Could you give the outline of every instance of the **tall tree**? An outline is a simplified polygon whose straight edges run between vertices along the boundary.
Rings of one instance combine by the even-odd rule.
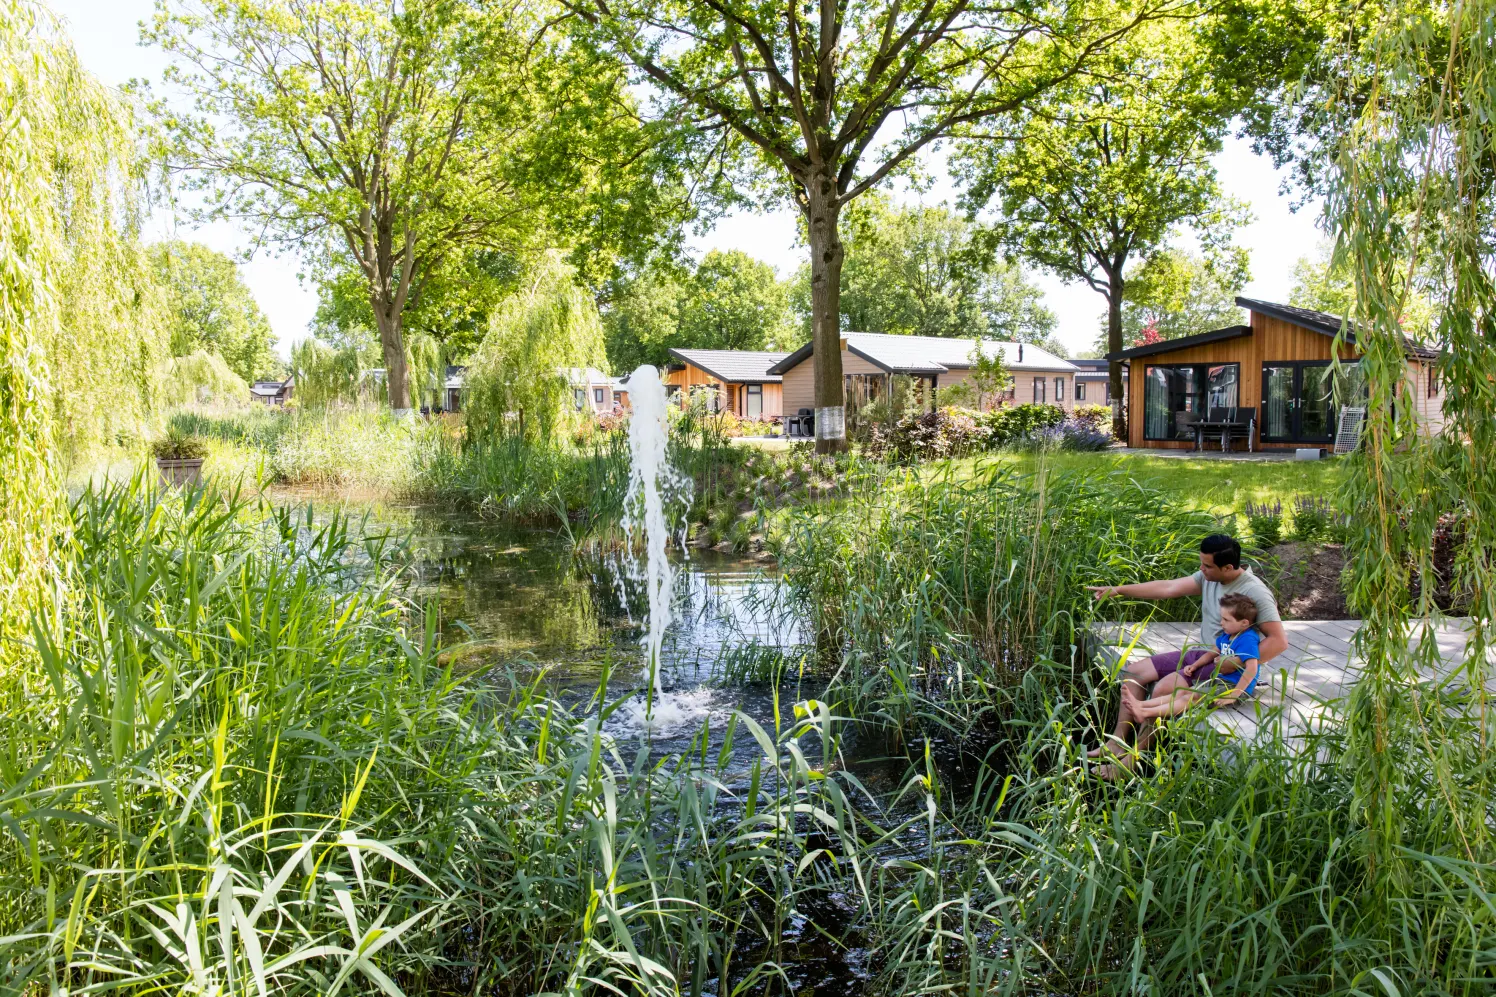
[[[1181,23],[1151,24],[1108,53],[1110,73],[1075,83],[1053,94],[1045,106],[1006,122],[996,133],[971,136],[957,165],[967,185],[966,202],[973,211],[996,201],[993,239],[1066,280],[1083,282],[1107,299],[1107,353],[1123,349],[1123,307],[1128,263],[1153,251],[1181,228],[1193,229],[1210,252],[1223,245],[1245,212],[1222,195],[1212,161],[1241,96],[1235,89],[1218,85],[1192,27]],[[1110,363],[1114,433],[1126,435],[1120,363]]]
[[[708,252],[697,266],[686,291],[678,322],[678,345],[710,349],[763,350],[783,345],[789,334],[789,312],[787,292],[771,266],[739,250],[723,251],[713,250]]]
[[[788,289],[771,266],[740,251],[711,250],[692,269],[671,261],[660,261],[629,278],[613,281],[604,320],[609,358],[616,371],[630,371],[643,362],[660,366],[670,362],[668,348],[763,350],[798,346],[798,336],[792,328]]]
[[[969,338],[984,337],[1054,346],[1055,315],[1042,304],[1043,295],[1018,266],[975,240],[973,224],[944,206],[898,206],[876,191],[851,205],[845,215],[845,261],[842,272],[841,310],[845,327],[860,331]],[[801,311],[810,319],[809,268],[802,268],[796,291]]]
[[[420,300],[449,258],[474,248],[515,249],[543,242],[548,218],[581,240],[590,232],[641,231],[655,225],[671,185],[650,183],[660,162],[641,133],[624,77],[615,64],[582,46],[553,45],[522,6],[422,0],[158,0],[157,14],[143,36],[179,59],[166,78],[194,101],[188,114],[161,108],[174,163],[210,193],[205,214],[242,220],[282,246],[345,257],[356,268],[381,338],[392,408],[409,407],[403,325],[409,307]]]
[[[810,247],[812,319],[816,358],[817,449],[823,453],[846,447],[840,364],[841,213],[846,206],[896,172],[910,167],[920,151],[974,123],[1027,108],[1054,88],[1083,77],[1100,54],[1152,18],[1194,10],[1194,0],[1087,0],[988,7],[961,0],[931,0],[914,6],[865,0],[765,3],[737,0],[563,0],[584,19],[591,38],[636,66],[659,92],[662,116],[700,121],[707,141],[720,143],[724,157],[740,149],[749,152],[777,192],[786,192],[799,209]]]
[[[231,258],[199,243],[172,240],[154,244],[146,250],[157,279],[165,293],[166,320],[173,357],[186,357],[202,349],[219,355],[234,373],[249,383],[274,371],[278,363],[273,351],[275,336]]]
[[[1150,341],[1160,341],[1213,330],[1241,322],[1242,312],[1234,300],[1250,278],[1250,258],[1244,247],[1233,246],[1212,255],[1201,255],[1168,246],[1151,254],[1126,274],[1123,307],[1123,337],[1126,344],[1139,344],[1148,332],[1154,333]],[[1108,331],[1103,325],[1096,346],[1099,356],[1108,352]]]

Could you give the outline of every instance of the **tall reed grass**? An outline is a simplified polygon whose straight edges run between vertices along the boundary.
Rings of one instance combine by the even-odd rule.
[[[950,466],[922,471],[864,469],[864,479],[848,487],[849,498],[829,509],[806,509],[786,527],[782,558],[787,579],[817,631],[823,662],[834,671],[833,683],[861,715],[871,712],[897,728],[915,716],[964,735],[989,718],[1000,698],[993,695],[1042,659],[1069,660],[1081,625],[1090,618],[1085,586],[1191,574],[1198,566],[1198,540],[1222,527],[1217,519],[1122,474],[1055,471],[1041,462],[1030,472],[996,460],[955,475]],[[1110,611],[1182,619],[1197,609],[1183,602],[1130,607],[1109,604]]]
[[[85,492],[71,504],[73,599],[33,625],[33,662],[0,677],[0,971],[6,992],[385,993],[563,992],[722,993],[773,977],[797,908],[829,895],[862,912],[875,871],[863,856],[868,830],[855,781],[838,770],[836,721],[824,704],[798,704],[773,731],[735,719],[712,751],[704,730],[695,750],[664,762],[605,733],[611,702],[573,713],[519,680],[467,687],[436,666],[435,618],[402,604],[383,565],[398,546],[388,537],[363,535],[338,515],[323,521],[218,493],[155,494],[139,481]],[[733,739],[753,738],[760,755],[746,772],[728,772]]]

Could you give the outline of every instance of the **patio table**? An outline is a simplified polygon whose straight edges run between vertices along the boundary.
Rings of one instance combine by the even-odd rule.
[[[1204,438],[1207,433],[1211,434],[1220,433],[1222,438],[1222,452],[1229,450],[1233,435],[1239,434],[1247,440],[1249,453],[1254,450],[1250,422],[1231,420],[1200,420],[1191,424],[1195,434],[1195,448],[1198,452],[1204,449]]]

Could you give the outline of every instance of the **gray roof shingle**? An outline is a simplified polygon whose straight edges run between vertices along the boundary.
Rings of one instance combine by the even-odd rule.
[[[849,351],[886,370],[902,374],[937,374],[944,371],[971,368],[973,350],[979,344],[984,355],[1000,354],[1008,371],[1041,371],[1075,372],[1077,368],[1068,361],[1033,345],[993,340],[846,332],[841,335]],[[811,356],[811,344],[806,344],[777,365],[777,371],[781,374]]]
[[[778,375],[767,373],[768,369],[789,355],[784,352],[695,349],[679,349],[671,348],[668,352],[677,359],[703,370],[725,382],[779,383],[783,379]]]

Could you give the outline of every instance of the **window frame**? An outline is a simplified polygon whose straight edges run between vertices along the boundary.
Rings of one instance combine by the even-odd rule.
[[[1166,364],[1145,364],[1143,368],[1143,380],[1141,410],[1137,415],[1141,420],[1142,440],[1149,442],[1177,443],[1188,442],[1191,438],[1176,436],[1156,437],[1148,435],[1147,410],[1147,399],[1152,370],[1157,369],[1194,371],[1197,385],[1195,400],[1204,403],[1202,414],[1209,414],[1208,393],[1209,371],[1214,368],[1236,367],[1237,404],[1231,407],[1241,407],[1243,385],[1240,361],[1224,361]]]
[[[762,421],[763,415],[763,384],[750,383],[745,385],[745,389],[743,397],[743,409],[744,417]],[[750,406],[749,399],[757,396],[759,403],[759,412],[755,415],[749,413]]]
[[[1086,385],[1084,381],[1077,379],[1075,383],[1074,400],[1078,402],[1085,402],[1085,389]]]
[[[1062,375],[1054,378],[1054,402],[1061,405],[1065,400],[1065,380]]]
[[[605,398],[604,391],[604,387],[593,387],[593,400],[594,404],[602,404]]]
[[[1047,404],[1046,394],[1047,378],[1043,376],[1038,376],[1033,379],[1033,404]]]

